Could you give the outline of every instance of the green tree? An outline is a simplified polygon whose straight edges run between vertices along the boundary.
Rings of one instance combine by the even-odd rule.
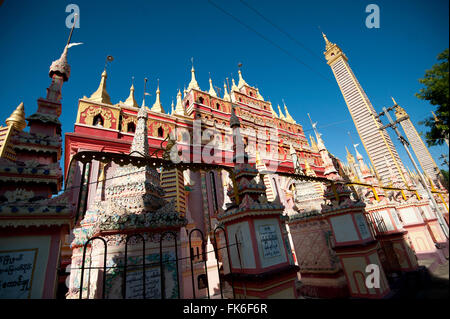
[[[444,178],[445,185],[443,186],[446,187],[448,190],[449,184],[449,171],[447,170],[441,169],[441,172]]]
[[[426,70],[424,78],[418,80],[419,82],[424,85],[415,96],[423,100],[429,101],[431,105],[436,106],[435,115],[436,113],[437,121],[431,116],[418,124],[424,124],[431,129],[425,133],[426,141],[429,146],[440,145],[447,139],[448,141],[449,131],[448,121],[449,117],[449,108],[448,104],[449,100],[449,48],[440,53],[437,58],[439,62],[433,65],[431,69]]]

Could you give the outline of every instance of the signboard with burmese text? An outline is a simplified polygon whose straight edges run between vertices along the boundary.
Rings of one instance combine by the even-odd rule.
[[[0,299],[25,299],[30,298],[33,277],[38,249],[36,249],[2,251],[0,251]]]

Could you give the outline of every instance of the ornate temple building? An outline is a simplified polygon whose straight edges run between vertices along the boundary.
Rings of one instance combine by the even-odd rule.
[[[28,271],[9,275],[4,271],[0,273],[0,298],[63,298],[78,299],[110,298],[388,298],[396,294],[395,279],[418,271],[425,260],[435,267],[448,259],[448,240],[441,230],[434,211],[416,176],[394,163],[397,156],[373,155],[373,167],[369,167],[356,149],[356,159],[347,149],[347,163],[342,161],[328,151],[325,138],[313,126],[315,137],[306,138],[302,126],[290,115],[286,105],[274,107],[259,90],[246,82],[240,69],[230,88],[225,83],[222,97],[209,79],[209,89],[200,89],[193,65],[187,89],[177,91],[176,105],[162,106],[159,83],[152,106],[136,102],[134,85],[125,101],[114,102],[107,89],[108,75],[105,66],[97,90],[79,99],[74,131],[64,134],[64,178],[60,169],[61,145],[61,86],[69,79],[70,69],[67,60],[68,44],[61,57],[50,66],[51,83],[46,98],[38,100],[38,111],[26,119],[23,103],[14,111],[0,130],[0,228],[0,256],[2,264]],[[342,51],[326,40],[328,60],[337,73],[344,72],[341,85],[353,80],[353,89],[363,92],[347,65]],[[448,192],[436,184],[432,193],[446,211],[448,224]],[[376,146],[387,152],[396,151],[386,139],[386,144]],[[354,105],[369,103],[365,98]],[[370,128],[372,124],[365,121],[363,127]],[[58,195],[64,179],[64,192]]]

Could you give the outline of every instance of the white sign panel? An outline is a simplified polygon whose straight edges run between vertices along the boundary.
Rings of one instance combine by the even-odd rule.
[[[143,272],[141,268],[136,270],[127,270],[126,277],[126,299],[143,299]],[[150,269],[146,269],[145,276],[145,289],[146,293],[145,298],[148,299],[161,299],[161,285],[160,268],[152,268]]]
[[[281,255],[278,238],[276,229],[274,225],[263,225],[259,227],[259,231],[263,252],[263,258],[269,258],[279,256]]]
[[[38,249],[31,249],[27,250],[5,251],[0,251],[0,299],[23,299],[30,298],[35,263]]]

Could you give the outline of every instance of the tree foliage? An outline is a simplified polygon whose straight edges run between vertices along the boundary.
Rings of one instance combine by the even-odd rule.
[[[425,133],[425,135],[428,146],[441,145],[444,141],[444,139],[448,139],[449,133],[448,118],[449,120],[449,107],[448,103],[449,99],[449,48],[440,53],[437,58],[439,62],[433,65],[431,69],[426,70],[424,78],[418,80],[425,87],[421,88],[415,95],[420,99],[428,101],[432,105],[438,107],[434,111],[437,118],[437,122],[432,115],[419,123],[425,125],[431,129]]]

